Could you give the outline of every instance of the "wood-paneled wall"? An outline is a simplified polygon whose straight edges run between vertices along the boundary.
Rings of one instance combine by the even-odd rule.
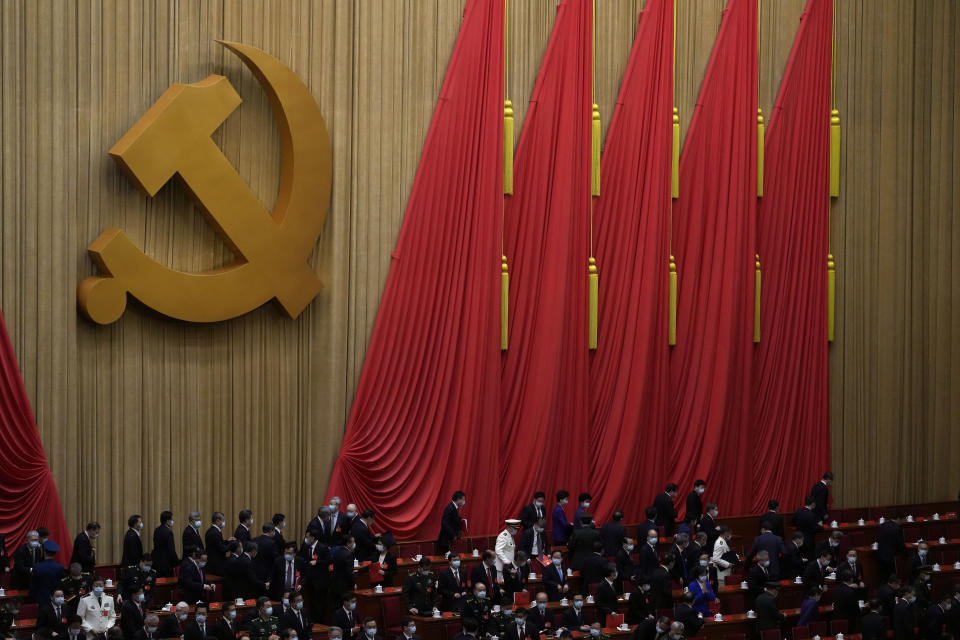
[[[232,522],[240,508],[251,507],[259,523],[280,510],[299,531],[323,496],[358,378],[422,145],[461,19],[464,0],[155,0],[8,0],[0,6],[0,300],[71,529],[94,517],[105,525],[100,559],[116,558],[127,514],[143,512],[150,532],[161,509],[172,508],[180,527],[190,509],[225,511]],[[959,487],[960,395],[960,325],[952,313],[960,307],[960,8],[951,0],[838,0],[838,102],[844,122],[843,193],[832,209],[832,248],[838,259],[838,330],[831,352],[831,412],[837,497],[843,504],[948,498]],[[76,314],[75,286],[95,270],[84,249],[107,225],[118,225],[152,256],[178,270],[206,269],[226,261],[230,253],[173,182],[151,200],[140,195],[106,155],[109,148],[172,82],[196,82],[211,73],[225,73],[245,101],[213,137],[267,207],[277,194],[279,148],[269,105],[254,78],[215,39],[252,43],[279,57],[305,80],[321,106],[334,144],[334,191],[326,227],[312,260],[327,287],[298,320],[289,321],[271,305],[222,325],[200,326],[169,321],[135,305],[112,327],[95,327]],[[724,7],[724,0],[677,0],[677,97],[684,134]],[[509,0],[510,95],[521,124],[555,15],[556,0]],[[606,129],[644,0],[600,0],[597,8],[596,95]],[[805,0],[761,0],[761,107],[769,115]]]

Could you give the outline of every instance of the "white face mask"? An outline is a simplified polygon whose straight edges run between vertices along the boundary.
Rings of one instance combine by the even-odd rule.
[[[583,503],[583,507],[586,508],[588,508],[590,506],[590,502],[588,501],[587,501]]]

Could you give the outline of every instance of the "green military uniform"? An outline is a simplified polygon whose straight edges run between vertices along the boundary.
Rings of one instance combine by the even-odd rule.
[[[82,572],[77,578],[68,573],[61,579],[59,588],[64,591],[64,595],[73,594],[81,598],[87,595],[91,592],[91,587],[93,576],[87,572]]]
[[[487,627],[487,634],[494,635],[503,638],[509,625],[515,624],[514,617],[511,609],[502,609],[498,612],[491,612]]]
[[[461,614],[461,618],[473,618],[479,624],[477,632],[480,637],[487,635],[489,629],[493,629],[492,633],[497,634],[497,624],[495,620],[491,622],[490,615],[492,606],[490,598],[479,599],[472,593],[464,602],[462,607]]]
[[[429,615],[435,605],[436,597],[436,579],[431,572],[422,576],[419,571],[408,575],[402,588],[402,594],[405,607],[407,611],[414,608],[418,610],[419,615]]]
[[[144,591],[146,603],[150,603],[156,583],[157,575],[156,571],[151,567],[149,571],[145,572],[140,569],[139,565],[131,565],[124,569],[121,574],[119,580],[119,592],[122,598],[129,598],[135,592],[142,587]]]
[[[249,631],[251,640],[267,640],[273,634],[279,634],[279,625],[277,617],[272,615],[265,618],[258,616],[249,623]]]

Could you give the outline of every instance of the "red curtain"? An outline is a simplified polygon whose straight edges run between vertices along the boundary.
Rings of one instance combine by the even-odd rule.
[[[504,0],[471,0],[468,4],[423,151],[344,438],[328,489],[328,493],[376,510],[379,527],[393,531],[401,539],[436,536],[443,506],[460,488],[469,494],[465,512],[471,531],[492,532],[501,513],[495,488],[499,481],[499,338],[503,155]]]
[[[668,364],[668,275],[672,130],[673,52],[673,0],[649,0],[640,18],[640,22],[607,136],[603,155],[601,195],[595,200],[594,234],[600,275],[599,318],[599,343],[591,362],[591,482],[597,514],[605,520],[614,509],[625,509],[627,521],[640,521],[655,492],[665,484]]]
[[[0,440],[4,443],[0,450],[0,531],[6,538],[7,549],[11,557],[16,547],[22,544],[27,531],[45,525],[49,530],[51,539],[58,543],[61,550],[56,559],[62,563],[69,561],[72,547],[71,538],[66,526],[57,490],[50,471],[34,417],[2,315],[0,313],[0,432]]]
[[[829,217],[829,125],[832,20],[832,0],[808,0],[772,115],[765,148],[765,193],[759,204],[758,229],[763,275],[761,315],[762,341],[757,345],[755,359],[756,407],[754,450],[764,464],[755,466],[753,511],[765,510],[767,498],[776,498],[791,508],[798,506],[813,480],[829,467],[827,300],[826,264]]]
[[[718,497],[722,513],[747,513],[753,503],[753,465],[757,457],[752,438],[754,283],[756,243],[757,60],[757,0],[729,0],[687,135],[680,166],[680,196],[673,208],[673,241],[679,276],[677,343],[671,352],[670,372],[671,412],[667,432],[671,445],[672,479],[681,486],[681,499],[699,476],[709,480],[705,501]]]
[[[516,151],[514,193],[505,202],[505,251],[510,267],[509,348],[503,355],[501,388],[502,406],[500,472],[500,514],[517,515],[522,505],[530,501],[533,490],[544,490],[550,495],[562,487],[575,493],[586,489],[591,464],[588,443],[588,277],[591,156],[592,75],[592,0],[565,0],[559,5],[553,31],[539,72]]]

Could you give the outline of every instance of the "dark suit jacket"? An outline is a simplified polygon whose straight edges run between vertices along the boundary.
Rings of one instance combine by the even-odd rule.
[[[178,578],[179,588],[182,600],[193,606],[199,601],[208,601],[203,588],[206,581],[204,570],[194,563],[193,558],[187,558],[181,563]]]
[[[331,593],[335,600],[354,588],[355,584],[353,571],[354,555],[349,551],[347,547],[339,547],[333,557],[333,572],[331,580]]]
[[[157,634],[161,638],[178,638],[183,636],[184,630],[179,621],[174,613],[172,613],[161,619]]]
[[[198,623],[194,620],[187,623],[184,627],[184,640],[202,640],[214,634],[215,627],[210,622],[209,617],[205,622],[204,630],[202,632]]]
[[[357,611],[348,612],[340,605],[332,614],[330,618],[330,626],[338,626],[343,632],[343,637],[347,638],[351,636],[353,626],[359,625],[360,618]]]
[[[692,521],[698,523],[703,513],[703,505],[701,496],[696,491],[692,491],[686,496],[685,515],[685,520],[689,522]]]
[[[766,583],[774,578],[770,574],[769,569],[765,572],[760,565],[756,564],[750,568],[747,578],[750,600],[752,602],[763,592]]]
[[[362,562],[375,560],[377,555],[375,538],[369,528],[360,518],[356,518],[353,522],[350,531],[350,535],[353,536],[356,542],[356,548],[354,554],[357,559]]]
[[[784,615],[780,612],[775,599],[772,594],[765,592],[758,596],[755,603],[754,608],[757,615],[757,626],[760,631],[772,629],[779,629]]]
[[[474,565],[470,571],[470,583],[471,587],[481,581],[486,587],[488,597],[493,600],[497,590],[497,586],[495,583],[497,576],[496,566],[490,567],[489,571],[494,582],[492,584],[489,575],[488,577],[487,569],[484,564],[481,562]]]
[[[820,565],[818,560],[812,560],[807,563],[802,576],[803,585],[808,589],[813,586],[823,586],[825,575],[824,569]]]
[[[700,520],[699,529],[707,534],[707,545],[706,552],[712,554],[714,544],[719,535],[716,522],[710,514],[704,514]]]
[[[584,559],[580,569],[583,589],[581,590],[584,597],[590,595],[590,586],[601,582],[606,577],[606,573],[605,569],[608,562],[605,557],[596,553],[592,553]]]
[[[458,570],[457,576],[455,576],[453,570],[448,567],[439,572],[438,579],[438,591],[441,598],[440,607],[442,611],[458,612],[462,603],[463,597],[457,598],[454,595],[467,592],[467,575],[462,566]]]
[[[252,539],[251,531],[242,524],[238,524],[234,532],[233,537],[237,540],[241,542],[246,542]]]
[[[549,607],[542,616],[536,604],[532,603],[528,610],[526,624],[531,630],[532,635],[536,636],[548,629],[548,636],[554,636],[552,631],[555,627],[554,620],[555,616]]]
[[[760,516],[760,523],[766,522],[771,533],[783,539],[784,535],[783,520],[781,515],[773,511],[767,511],[766,513]]]
[[[583,527],[575,529],[567,543],[568,552],[570,555],[570,565],[575,570],[580,570],[584,560],[593,552],[594,543],[602,541],[598,530],[590,527]]]
[[[657,509],[657,514],[656,521],[657,525],[664,526],[664,536],[673,536],[674,533],[676,520],[678,515],[674,506],[672,498],[666,493],[660,493],[654,500],[653,506]]]
[[[95,565],[95,557],[93,547],[89,538],[85,531],[81,531],[76,537],[74,541],[70,564],[76,562],[80,563],[84,572],[92,572]]]
[[[449,545],[449,543],[459,538],[462,524],[458,508],[455,503],[451,501],[446,506],[442,514],[441,527],[438,538],[438,542],[442,545]]]
[[[306,607],[298,611],[292,607],[280,617],[279,623],[280,629],[295,629],[297,633],[297,637],[307,639],[311,637],[311,631],[312,623],[307,614]]]
[[[38,630],[47,630],[54,634],[62,633],[66,631],[67,626],[65,620],[71,613],[66,603],[60,606],[60,615],[57,617],[53,604],[48,601],[39,607],[36,622],[36,626]]]
[[[656,609],[668,608],[672,606],[672,582],[667,569],[662,566],[659,566],[648,575],[651,582],[650,598]]]
[[[802,575],[804,569],[806,565],[804,561],[803,550],[795,545],[792,541],[783,545],[782,555],[780,559],[780,575],[782,579],[793,579],[798,575]]]
[[[169,527],[165,525],[161,525],[155,528],[153,535],[153,545],[152,558],[154,562],[153,567],[159,577],[171,577],[174,575],[173,568],[177,565],[178,560],[173,533]]]
[[[767,551],[769,555],[771,572],[778,576],[780,575],[780,555],[783,549],[783,542],[780,537],[772,533],[765,533],[755,538],[751,547],[747,555],[747,559],[753,559],[759,551]]]
[[[879,560],[893,565],[895,554],[904,554],[906,550],[902,528],[896,522],[890,521],[886,521],[878,527],[877,538],[878,545],[877,556]],[[880,577],[885,580],[886,576]]]
[[[617,612],[617,593],[614,587],[605,579],[599,583],[595,599],[597,611],[601,616],[600,621],[605,627],[606,616]]]
[[[246,554],[242,554],[238,557],[232,557],[228,559],[224,587],[224,597],[228,600],[238,597],[246,599],[254,599],[264,594],[265,588],[264,582],[259,580],[253,568],[252,560]]]
[[[43,553],[41,549],[32,547],[27,543],[23,543],[14,553],[13,567],[11,573],[11,586],[16,589],[25,589],[29,588],[31,570],[35,565],[43,560]]]
[[[531,528],[539,517],[547,518],[547,509],[546,505],[539,507],[539,516],[538,513],[538,509],[534,503],[529,503],[522,508],[520,519],[524,529]]]
[[[638,567],[634,562],[631,554],[626,551],[621,544],[615,555],[615,562],[617,567],[620,580],[627,580],[632,581],[638,576]]]
[[[674,616],[676,620],[684,624],[685,633],[687,638],[694,637],[704,624],[702,615],[690,605],[685,602],[681,602],[676,607]]]
[[[124,536],[120,566],[121,568],[136,564],[140,561],[143,555],[143,548],[142,539],[138,532],[128,528]]]
[[[191,525],[187,525],[182,533],[182,539],[181,550],[186,557],[188,554],[188,550],[190,547],[203,549],[204,547],[203,541],[199,532]]]
[[[138,630],[142,629],[144,625],[144,612],[146,611],[145,604],[143,610],[136,603],[129,599],[125,599],[121,604],[119,608],[120,619],[119,624],[125,638],[132,638]]]
[[[638,550],[639,562],[638,572],[640,576],[649,576],[659,565],[659,556],[656,550],[647,542],[643,542]]]
[[[814,498],[815,502],[814,512],[818,515],[821,521],[826,517],[827,511],[828,493],[829,491],[827,485],[822,481],[818,481],[811,489],[809,495]]]
[[[847,584],[841,583],[835,587],[833,591],[834,605],[833,615],[834,619],[845,619],[849,621],[849,629],[853,632],[860,616],[860,611],[857,592]]]
[[[860,619],[860,631],[862,640],[885,640],[888,627],[886,618],[880,612],[869,612]]]
[[[222,531],[215,526],[211,525],[207,530],[205,534],[205,546],[208,556],[208,564],[207,568],[211,574],[223,577],[226,565],[227,543],[223,538]]]
[[[572,605],[564,609],[562,622],[563,626],[572,631],[578,630],[582,626],[592,624],[586,613],[582,607],[579,611]]]
[[[925,625],[925,629],[920,630],[923,636],[929,640],[939,640],[943,631],[943,627],[947,620],[949,614],[943,610],[939,604],[933,604],[926,610]]]
[[[239,629],[237,620],[230,621],[223,615],[212,628],[209,634],[220,640],[235,640],[236,634]],[[343,636],[346,637],[346,632]]]
[[[271,594],[274,600],[280,600],[284,591],[286,590],[286,575],[287,563],[282,555],[275,560],[270,574]],[[294,582],[294,586],[303,584],[303,570],[305,562],[303,558],[299,556],[294,556],[293,562]],[[300,574],[298,583],[298,573]]]
[[[681,585],[686,585],[690,582],[689,573],[686,564],[684,561],[685,555],[675,542],[671,547],[669,551],[677,559],[670,576]]]
[[[301,578],[303,582],[304,588],[316,592],[321,591],[329,585],[329,568],[330,556],[328,546],[318,541],[312,549],[305,544],[300,547],[297,554],[303,561]],[[316,558],[316,564],[309,564]],[[334,596],[341,596],[341,593]]]
[[[795,528],[804,534],[804,543],[802,549],[805,556],[809,558],[813,557],[815,549],[815,534],[823,529],[819,515],[813,511],[803,507],[796,511],[794,518],[794,524]]]
[[[605,556],[615,556],[621,548],[626,537],[626,529],[621,521],[610,521],[601,526],[600,531],[600,536],[604,544],[604,550],[603,552]]]
[[[253,567],[258,579],[265,582],[269,580],[277,556],[282,554],[278,553],[273,537],[264,534],[257,537],[253,541],[258,547],[257,554],[253,561]]]
[[[921,558],[918,553],[914,552],[910,557],[908,567],[908,580],[912,583],[917,577],[921,570],[930,569],[931,566],[929,554],[926,558]]]
[[[542,576],[543,585],[549,600],[555,602],[561,599],[563,596],[561,592],[563,586],[567,581],[565,570],[562,566],[558,568],[552,564],[543,569]]]
[[[905,600],[901,598],[897,598],[894,606],[893,623],[893,636],[894,640],[912,640],[914,637],[913,630],[915,626],[915,616],[913,606]]]
[[[524,551],[531,558],[532,552],[534,536],[536,535],[538,539],[538,549],[540,554],[550,555],[550,546],[545,531],[535,532],[532,525],[523,531],[517,550]]]

